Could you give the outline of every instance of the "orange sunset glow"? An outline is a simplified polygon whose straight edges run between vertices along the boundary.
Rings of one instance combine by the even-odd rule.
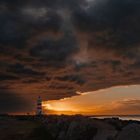
[[[95,91],[93,92],[81,93],[81,95],[63,99],[59,100],[45,101],[43,103],[43,108],[45,113],[52,114],[65,114],[69,115],[74,114],[93,115],[107,115],[120,114],[124,115],[133,114],[140,114],[140,110],[138,110],[139,106],[140,103],[138,99],[140,99],[139,94],[140,86],[138,85],[134,85],[132,86],[122,86],[114,87],[102,90]],[[133,90],[135,87],[135,91]]]

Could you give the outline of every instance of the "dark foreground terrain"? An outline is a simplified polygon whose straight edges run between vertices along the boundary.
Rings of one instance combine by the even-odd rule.
[[[40,117],[30,116],[15,116],[1,115],[0,118],[0,140],[140,140],[140,122],[136,121],[124,121],[117,119],[119,118],[103,119],[95,119],[78,115],[76,116],[44,116]]]

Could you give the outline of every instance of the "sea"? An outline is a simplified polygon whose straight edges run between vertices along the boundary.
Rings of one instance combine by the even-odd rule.
[[[107,115],[103,116],[93,116],[90,118],[96,118],[100,119],[109,118],[118,118],[122,120],[129,120],[140,121],[140,115],[116,115],[112,116],[110,115]]]

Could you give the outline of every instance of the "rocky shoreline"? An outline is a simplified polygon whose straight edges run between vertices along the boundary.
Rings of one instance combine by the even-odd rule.
[[[34,116],[12,116],[0,117],[0,140],[53,140],[140,140],[140,122],[138,121],[127,121],[121,120],[118,118],[113,118],[99,119],[87,117],[79,115],[71,116],[66,116],[64,115],[58,116],[52,115],[54,116],[42,116],[38,117]]]

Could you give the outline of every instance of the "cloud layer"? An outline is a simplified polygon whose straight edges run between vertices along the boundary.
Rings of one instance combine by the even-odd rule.
[[[139,73],[140,63],[140,49],[139,45],[140,29],[140,2],[136,0],[95,0],[91,1],[81,0],[39,0],[41,1],[33,0],[26,0],[22,1],[16,0],[11,1],[9,0],[1,0],[0,3],[0,80],[0,88],[3,90],[13,92],[17,90],[22,92],[15,95],[25,94],[26,97],[31,96],[35,97],[39,94],[43,96],[44,100],[59,99],[76,95],[76,91],[82,91],[82,92],[100,89],[116,85],[139,84],[140,82]]]

